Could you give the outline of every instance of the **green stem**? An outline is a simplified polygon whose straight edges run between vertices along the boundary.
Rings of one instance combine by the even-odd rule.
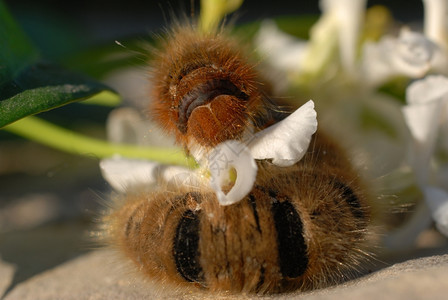
[[[194,167],[196,164],[193,159],[187,158],[181,150],[172,148],[141,147],[123,144],[113,144],[102,140],[94,139],[57,126],[36,117],[27,117],[2,128],[7,131],[48,146],[67,152],[80,155],[95,156],[99,158],[109,157],[118,154],[124,157],[146,159],[156,161],[165,164],[172,164],[190,167]]]

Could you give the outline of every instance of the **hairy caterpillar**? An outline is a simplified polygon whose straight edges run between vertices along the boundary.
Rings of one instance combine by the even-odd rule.
[[[238,203],[228,206],[219,205],[213,189],[207,184],[162,184],[151,190],[129,188],[117,207],[104,219],[111,244],[136,264],[137,268],[154,281],[179,286],[198,286],[214,291],[273,293],[299,289],[306,290],[322,287],[343,280],[358,268],[365,257],[364,250],[370,217],[370,211],[364,187],[342,149],[319,129],[313,137],[309,148],[302,160],[291,166],[280,167],[267,160],[257,160],[258,171],[255,183],[249,194]],[[179,27],[170,34],[156,54],[152,67],[153,94],[150,107],[155,120],[189,152],[198,159],[222,142],[229,140],[247,141],[256,132],[284,118],[268,95],[270,90],[253,64],[249,62],[238,44],[224,33],[200,34],[192,27]]]

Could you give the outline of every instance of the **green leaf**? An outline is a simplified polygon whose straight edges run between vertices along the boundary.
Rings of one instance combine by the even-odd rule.
[[[104,91],[113,91],[104,85],[78,74],[70,72],[64,69],[54,65],[46,63],[37,63],[26,68],[11,80],[0,86],[0,128],[6,125],[24,117],[42,112],[76,101],[84,100]],[[118,98],[117,94],[114,98]]]
[[[280,30],[299,38],[305,39],[309,39],[309,32],[311,28],[316,22],[319,18],[319,16],[313,15],[302,15],[298,16],[287,16],[276,18],[274,19]]]
[[[0,124],[0,128],[24,117],[46,111],[72,102],[86,99],[105,91],[113,91],[106,86],[81,75],[71,72],[53,64],[42,62],[37,51],[27,37],[16,23],[2,1],[0,0]],[[118,95],[109,93],[107,97],[108,102],[117,103]],[[102,100],[107,99],[102,96]]]

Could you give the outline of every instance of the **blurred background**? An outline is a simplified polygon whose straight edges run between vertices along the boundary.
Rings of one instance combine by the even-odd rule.
[[[29,141],[0,130],[0,256],[2,260],[18,266],[9,289],[38,273],[47,270],[96,247],[89,239],[89,232],[95,228],[95,222],[109,193],[109,187],[101,177],[96,157],[70,155]],[[118,65],[108,65],[104,53],[118,55],[123,58],[119,63],[121,67],[140,65],[141,59],[136,58],[133,52],[134,42],[150,39],[151,33],[157,32],[169,23],[171,12],[180,15],[184,12],[190,14],[190,1],[138,1],[130,0],[123,2],[99,1],[33,1],[9,0],[5,2],[20,25],[46,58],[104,81]],[[104,125],[107,117],[112,108],[103,106],[90,106],[76,103],[44,113],[38,116],[67,128],[106,140]],[[294,15],[320,15],[318,1],[246,0],[237,14],[237,24],[259,21],[266,18]],[[422,0],[384,1],[368,0],[368,6],[384,4],[390,9],[395,19],[401,22],[417,26],[423,18]],[[442,245],[438,244],[426,251],[431,254]],[[129,51],[117,45],[116,40],[129,47]],[[194,7],[200,7],[197,0]]]
[[[132,1],[121,2],[99,1],[72,1],[66,2],[45,0],[40,2],[16,0],[5,1],[27,32],[33,36],[33,32],[45,41],[45,37],[38,34],[54,24],[70,26],[76,31],[85,32],[83,37],[85,41],[105,42],[126,37],[138,35],[145,35],[154,30],[158,30],[169,23],[170,15],[173,10],[177,15],[185,13],[189,15],[191,11],[190,3],[193,2],[197,12],[199,1],[178,0],[164,1]],[[318,1],[297,1],[277,0],[274,4],[269,0],[252,1],[245,1],[237,13],[237,23],[242,23],[287,15],[320,14]],[[423,15],[423,6],[421,0],[368,0],[368,6],[379,5],[386,5],[392,12],[396,19],[407,23],[421,20]],[[63,28],[53,27],[52,29],[55,33]]]

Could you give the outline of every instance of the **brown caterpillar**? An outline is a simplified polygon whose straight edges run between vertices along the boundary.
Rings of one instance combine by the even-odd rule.
[[[251,192],[241,201],[229,206],[220,206],[213,190],[205,183],[197,186],[179,185],[160,186],[149,192],[129,189],[118,206],[104,220],[107,226],[110,243],[136,264],[140,271],[153,281],[180,286],[198,286],[214,291],[273,293],[295,290],[308,290],[325,286],[344,280],[359,268],[366,257],[364,250],[371,215],[366,193],[360,180],[343,151],[320,130],[314,136],[307,152],[302,160],[290,167],[278,167],[268,160],[257,160],[258,174]],[[211,34],[199,34],[189,27],[176,29],[164,43],[153,63],[153,102],[151,106],[155,119],[187,149],[209,149],[228,139],[244,140],[248,133],[267,127],[279,117],[255,68],[245,57],[237,43],[223,33]]]

